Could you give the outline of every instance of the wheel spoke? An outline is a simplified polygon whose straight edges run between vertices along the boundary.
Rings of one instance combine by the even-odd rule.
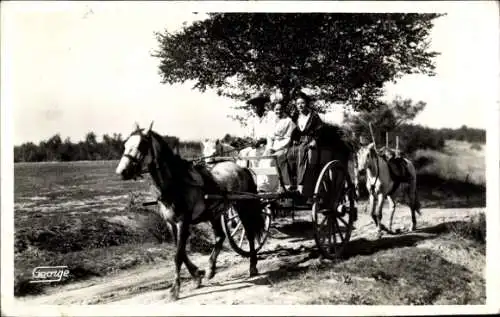
[[[231,232],[231,236],[234,236],[237,231],[240,227],[242,223],[243,222],[239,221],[235,229]]]
[[[331,219],[333,217],[328,217],[328,237],[329,245],[333,244],[332,243],[332,225],[333,223]]]
[[[323,199],[315,203],[313,210],[313,220],[315,224],[315,236],[316,242],[321,251],[326,257],[331,258],[339,256],[349,239],[352,228],[350,218],[341,218],[346,216],[350,217],[351,200],[350,197],[350,189],[348,179],[349,175],[342,164],[337,161],[330,161],[322,170],[317,180],[314,194]],[[322,220],[319,216],[324,217]]]
[[[341,239],[341,243],[343,244],[345,240],[345,236],[344,238],[343,233],[340,229],[340,227],[337,221],[335,221],[337,229],[338,229],[340,238]]]
[[[334,231],[334,235],[335,235],[334,239],[333,248],[334,249],[333,253],[336,254],[337,254],[337,242],[336,233],[337,229],[336,225],[336,221],[332,221],[332,226],[335,227],[333,231]],[[332,244],[330,242],[330,248],[329,252],[331,249]]]
[[[243,228],[241,237],[238,246],[239,244],[240,249],[242,247],[243,241],[245,237],[245,229]]]
[[[328,219],[327,215],[326,217],[325,215],[324,218],[319,225],[322,226],[324,225],[325,221],[329,220]]]
[[[341,217],[337,217],[337,219],[341,221],[345,226],[347,229],[349,227],[348,223]]]

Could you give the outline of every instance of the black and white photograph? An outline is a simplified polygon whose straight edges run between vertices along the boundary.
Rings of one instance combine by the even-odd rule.
[[[2,315],[96,315],[215,314],[228,315],[311,314],[340,315],[434,314],[498,312],[498,279],[499,197],[499,7],[495,1],[406,2],[364,1],[101,1],[97,2],[7,1],[1,3],[1,117]]]

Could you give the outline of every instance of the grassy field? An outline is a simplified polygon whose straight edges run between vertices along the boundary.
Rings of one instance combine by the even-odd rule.
[[[412,159],[415,163],[418,173],[419,192],[425,206],[458,207],[480,207],[486,205],[486,179],[485,156],[484,145],[474,144],[461,141],[448,140],[445,145],[445,149],[441,152],[426,150],[418,150]]]
[[[117,161],[95,161],[89,162],[55,163],[17,163],[14,170],[15,224],[15,295],[19,296],[41,292],[48,285],[30,283],[32,269],[37,266],[56,265],[68,265],[71,272],[68,282],[88,277],[108,274],[144,263],[148,263],[163,259],[171,259],[173,249],[167,229],[154,212],[154,208],[142,208],[139,202],[154,199],[149,178],[136,181],[122,181],[114,172]],[[420,193],[425,206],[433,205],[447,207],[452,205],[469,206],[485,206],[484,150],[471,149],[471,144],[448,142],[445,153],[426,151],[417,152],[416,160],[419,164]],[[209,253],[213,234],[202,225],[193,229],[189,247],[193,251]]]
[[[15,294],[20,295],[40,292],[47,284],[36,284],[28,283],[33,267],[49,265],[68,265],[71,271],[70,281],[91,276],[106,274],[158,259],[171,258],[171,248],[169,232],[154,212],[154,207],[144,208],[140,207],[140,202],[154,199],[148,178],[136,181],[122,181],[114,172],[117,161],[96,161],[90,162],[56,163],[21,163],[15,165],[15,205],[14,209],[15,237]],[[190,246],[199,252],[208,252],[208,241],[212,238],[203,231],[193,235]]]

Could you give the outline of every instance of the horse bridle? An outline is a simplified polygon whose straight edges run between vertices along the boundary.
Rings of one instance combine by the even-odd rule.
[[[128,158],[131,162],[134,175],[132,176],[135,178],[140,177],[144,174],[148,173],[148,168],[144,169],[143,167],[144,163],[144,159],[145,159],[147,155],[142,152],[140,148],[143,141],[145,138],[147,143],[150,139],[150,137],[141,133],[140,132],[141,140],[138,147],[139,157],[140,158],[138,158],[127,153],[122,156]]]

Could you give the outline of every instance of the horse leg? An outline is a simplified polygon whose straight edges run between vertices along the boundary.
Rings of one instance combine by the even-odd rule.
[[[175,277],[171,291],[171,296],[173,300],[177,300],[179,296],[180,290],[180,272],[182,265],[184,261],[184,256],[186,251],[185,249],[189,232],[187,223],[182,220],[177,223],[177,239],[176,252],[174,260],[175,264]]]
[[[383,205],[385,198],[384,194],[381,193],[377,195],[377,204],[375,210],[375,216],[377,220],[377,226],[378,228],[377,233],[377,237],[380,238],[382,237],[382,227],[383,229],[382,220],[382,213]]]
[[[184,250],[183,255],[183,262],[188,270],[190,274],[195,281],[196,288],[199,288],[201,285],[202,279],[205,275],[205,271],[204,270],[200,270],[188,257],[186,252]],[[179,241],[184,241],[184,249],[189,236],[189,225],[184,223],[181,225]],[[183,231],[181,230],[183,230],[182,226],[186,226],[187,228]]]
[[[378,221],[375,215],[375,197],[373,193],[370,193],[369,197],[368,208],[369,208],[372,219],[373,220],[375,225],[378,226]]]
[[[420,215],[420,210],[419,202],[417,197],[416,188],[416,183],[414,180],[410,185],[408,194],[410,202],[410,206],[412,221],[411,231],[415,231],[416,229],[416,213],[417,211]]]
[[[249,230],[246,230],[246,235],[249,242],[250,255],[250,259],[249,276],[252,277],[258,275],[257,262],[258,262],[257,257],[257,252],[255,252],[255,242],[254,240],[255,234]]]
[[[389,203],[389,207],[391,211],[390,221],[389,226],[389,231],[392,232],[392,228],[393,220],[396,208],[396,203],[393,196],[392,195],[388,195],[387,198]]]
[[[252,229],[252,224],[247,222],[252,220],[248,217],[250,210],[244,210],[244,213],[240,212],[238,213],[241,215],[240,219],[242,220],[242,224],[245,230],[245,233],[249,243],[250,257],[250,262],[249,273],[250,277],[258,275],[257,264],[257,253],[255,250],[255,243],[254,239],[256,234]],[[244,206],[244,207],[240,205],[239,208],[248,208],[248,206]]]
[[[186,253],[186,244],[190,234],[189,229],[189,223],[183,220],[182,220],[177,223],[177,247],[175,257],[175,264],[176,274],[174,282],[171,291],[171,295],[173,300],[177,300],[179,296],[180,292],[180,271],[183,263],[185,263],[188,270],[193,277],[197,279],[197,287],[201,286],[201,280],[205,274],[204,270],[199,270],[195,264],[191,262]]]
[[[168,221],[168,225],[170,229],[171,234],[173,238],[174,244],[177,245],[178,243],[178,234],[177,225],[175,223],[169,222]]]
[[[212,279],[216,273],[216,266],[217,258],[222,248],[225,239],[225,235],[220,220],[220,216],[215,219],[211,220],[211,224],[214,231],[215,238],[216,242],[210,256],[209,261],[210,267],[208,277],[208,279]]]

